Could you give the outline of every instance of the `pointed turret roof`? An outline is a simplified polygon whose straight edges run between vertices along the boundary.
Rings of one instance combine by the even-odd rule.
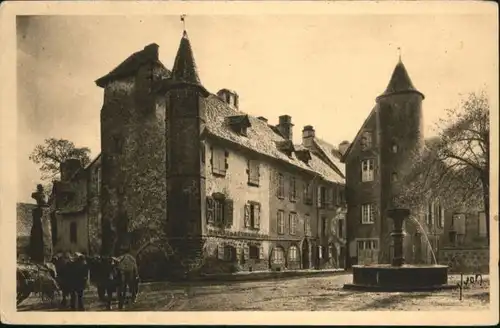
[[[400,58],[398,63],[395,68],[393,72],[389,83],[385,91],[378,98],[384,97],[393,94],[402,93],[415,92],[419,94],[424,98],[423,94],[415,88],[407,71],[403,63]]]
[[[172,76],[173,80],[196,84],[201,85],[197,70],[191,45],[186,31],[184,30],[183,34],[174,63],[172,71]]]

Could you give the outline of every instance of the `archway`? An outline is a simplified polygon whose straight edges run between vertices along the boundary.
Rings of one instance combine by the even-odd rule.
[[[309,242],[308,242],[307,238],[304,238],[302,242],[301,252],[302,256],[302,268],[304,269],[308,269],[310,266]]]

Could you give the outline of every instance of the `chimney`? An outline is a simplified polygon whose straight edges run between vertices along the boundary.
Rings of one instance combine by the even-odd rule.
[[[262,116],[260,116],[256,118],[258,118],[258,119],[266,123],[268,122],[268,119]]]
[[[291,116],[287,115],[283,115],[279,116],[279,123],[277,126],[278,129],[285,139],[289,140],[293,140],[293,125],[291,120]]]
[[[68,181],[78,170],[82,168],[81,161],[78,159],[69,159],[60,164],[60,169],[61,181]]]
[[[313,140],[315,137],[315,131],[313,127],[314,126],[308,125],[306,126],[304,126],[302,133],[302,145],[307,148],[311,148],[313,144]]]
[[[239,95],[234,91],[233,91],[226,89],[222,89],[217,92],[217,95],[221,100],[237,109],[239,108]]]
[[[344,154],[350,145],[350,142],[345,140],[341,142],[338,147],[339,151],[342,154],[340,155],[344,155]]]

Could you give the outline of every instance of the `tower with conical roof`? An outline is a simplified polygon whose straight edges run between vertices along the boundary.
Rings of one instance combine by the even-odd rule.
[[[379,141],[380,189],[380,210],[382,235],[390,233],[392,226],[392,220],[387,217],[387,210],[396,206],[395,201],[400,189],[400,180],[412,167],[410,162],[415,154],[421,151],[424,142],[423,133],[422,103],[424,96],[413,84],[404,64],[400,58],[393,72],[387,87],[383,93],[377,97],[379,127],[378,132]],[[382,249],[380,254],[390,254],[389,249]],[[381,259],[384,263],[389,259]],[[380,245],[385,247],[389,245]]]
[[[204,166],[203,162],[204,146],[201,140],[201,135],[205,122],[205,104],[204,97],[208,96],[208,92],[201,84],[194,58],[193,51],[186,31],[184,30],[173,66],[171,79],[165,80],[160,91],[166,96],[167,112],[166,116],[167,164],[167,205],[168,209],[167,234],[170,245],[184,262],[194,261],[201,256],[202,238],[202,218],[204,211],[205,187]]]
[[[420,151],[423,145],[422,120],[422,102],[424,95],[414,86],[404,65],[400,58],[393,71],[389,82],[384,92],[376,98],[376,103],[354,139],[349,145],[342,156],[342,160],[346,165],[346,178],[348,205],[347,221],[348,257],[348,266],[355,264],[389,263],[391,251],[390,236],[392,229],[392,221],[387,215],[387,210],[394,206],[393,201],[399,190],[399,180],[411,166],[409,164],[414,153]],[[411,249],[411,245],[407,244],[405,250]],[[411,238],[405,238],[406,242],[411,243]]]

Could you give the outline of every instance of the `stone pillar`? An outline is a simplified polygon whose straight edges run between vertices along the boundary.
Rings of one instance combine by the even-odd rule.
[[[39,263],[49,262],[52,257],[52,235],[50,219],[50,210],[45,199],[43,186],[39,184],[36,191],[32,194],[32,198],[36,200],[38,206],[32,210],[33,221],[30,238],[30,255],[32,262]]]
[[[403,221],[409,217],[410,212],[408,209],[400,208],[395,208],[397,209],[392,209],[388,211],[388,216],[392,218],[394,224],[394,228],[391,234],[394,244],[394,256],[391,264],[394,266],[402,266],[405,262],[403,251],[403,237],[404,235],[402,227],[403,225]]]

